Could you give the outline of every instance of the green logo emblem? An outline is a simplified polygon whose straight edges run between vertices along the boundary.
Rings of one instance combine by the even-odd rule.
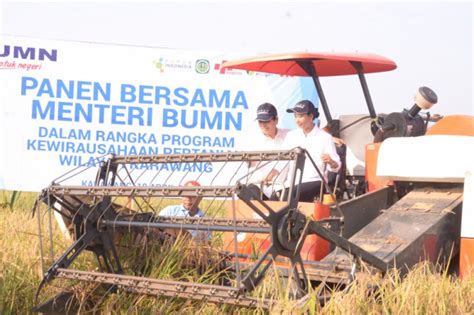
[[[198,59],[196,62],[195,69],[197,73],[204,74],[208,73],[210,69],[210,64],[208,60],[204,59]]]

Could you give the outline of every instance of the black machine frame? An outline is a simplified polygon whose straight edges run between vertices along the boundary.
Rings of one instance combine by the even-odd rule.
[[[252,298],[246,294],[259,285],[272,263],[283,257],[290,261],[288,273],[296,279],[298,296],[303,296],[310,284],[300,251],[306,237],[314,233],[353,256],[355,262],[363,261],[383,272],[392,266],[344,237],[341,233],[345,217],[332,217],[318,222],[308,218],[298,210],[299,188],[305,163],[311,163],[324,178],[312,159],[304,149],[296,148],[288,151],[266,151],[137,156],[112,156],[100,163],[94,186],[89,187],[61,185],[55,182],[43,190],[34,208],[39,213],[41,204],[45,204],[49,213],[55,211],[69,219],[73,226],[73,243],[60,257],[55,259],[45,273],[36,295],[37,300],[43,287],[55,278],[62,278],[101,283],[109,286],[109,290],[123,288],[130,292],[161,296],[186,298],[251,307],[271,307],[271,301]],[[271,244],[243,274],[237,277],[237,286],[214,285],[154,279],[125,275],[114,242],[114,233],[121,228],[125,230],[156,229],[187,229],[241,233],[266,233],[270,235]],[[183,163],[190,162],[236,162],[289,161],[293,164],[289,197],[285,205],[277,210],[271,207],[251,190],[246,183],[239,181],[229,186],[187,186],[163,187],[119,186],[125,180],[118,176],[117,170],[129,164],[164,163]],[[162,217],[153,212],[138,212],[132,215],[118,213],[114,208],[112,198],[120,197],[149,199],[154,198],[173,198],[185,196],[228,198],[238,198],[244,202],[258,215],[259,219],[217,218]],[[71,265],[84,250],[93,251],[99,263],[100,272],[69,269]],[[237,258],[238,252],[229,255],[230,259]],[[42,216],[38,213],[39,226]]]

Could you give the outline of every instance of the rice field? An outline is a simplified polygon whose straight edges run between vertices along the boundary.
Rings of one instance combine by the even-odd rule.
[[[251,294],[256,297],[265,296],[278,301],[271,311],[213,304],[175,298],[170,299],[130,294],[119,290],[111,294],[105,294],[96,286],[89,284],[80,284],[65,280],[55,280],[43,290],[41,295],[43,300],[58,293],[62,287],[74,287],[79,300],[86,301],[94,300],[96,306],[84,301],[79,313],[130,314],[166,314],[170,313],[191,314],[219,314],[223,313],[252,314],[410,314],[474,314],[474,276],[468,276],[461,280],[428,264],[420,264],[403,279],[395,271],[389,272],[382,280],[378,279],[379,285],[369,292],[367,288],[376,281],[369,276],[359,278],[343,291],[332,292],[331,298],[322,308],[315,299],[317,288],[312,289],[306,297],[300,300],[287,299],[289,287],[276,276],[277,270],[272,270],[261,285]],[[28,314],[34,305],[34,296],[43,274],[40,258],[40,248],[38,238],[38,222],[30,213],[36,194],[26,193],[17,194],[1,191],[0,196],[0,314]],[[212,254],[188,244],[189,240],[179,238],[174,243],[162,243],[158,249],[154,243],[144,244],[148,240],[126,240],[119,252],[126,263],[123,267],[134,273],[164,279],[191,281],[203,283],[217,283],[226,277],[232,280],[232,276],[223,271],[214,273],[211,266],[203,269],[201,264],[194,263],[205,256],[208,262]],[[68,242],[53,222],[53,238],[55,242],[55,251],[60,252],[67,248]],[[93,270],[97,267],[92,255],[83,254],[74,263],[76,267]]]

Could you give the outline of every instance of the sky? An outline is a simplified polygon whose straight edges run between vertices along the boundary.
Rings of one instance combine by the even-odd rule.
[[[442,115],[455,114],[474,114],[473,103],[473,18],[474,7],[472,2],[423,1],[419,2],[357,2],[353,1],[311,2],[264,1],[258,2],[239,1],[207,2],[202,1],[192,2],[179,1],[173,2],[111,2],[107,1],[71,2],[35,2],[1,1],[0,6],[0,33],[35,38],[168,48],[198,51],[238,52],[250,57],[258,53],[272,53],[306,51],[317,52],[333,51],[338,52],[362,52],[379,54],[394,60],[399,67],[394,71],[381,74],[366,75],[376,109],[383,112],[399,111],[412,105],[414,95],[420,86],[429,86],[438,94],[439,102],[431,111]],[[352,104],[363,102],[363,95],[356,77],[327,78],[322,82],[329,105],[340,109],[334,114],[355,113],[361,111]]]

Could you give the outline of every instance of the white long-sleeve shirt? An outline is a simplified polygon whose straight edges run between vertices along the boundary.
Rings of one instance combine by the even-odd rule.
[[[328,164],[328,171],[337,172],[340,168],[341,164],[339,156],[336,151],[335,145],[330,134],[320,129],[316,125],[306,136],[301,128],[289,131],[282,145],[282,149],[291,149],[297,147],[305,148],[322,173],[323,167],[323,163],[320,156],[324,153],[328,154],[338,165],[337,168],[331,168]],[[310,160],[306,157],[303,173],[302,182],[322,181],[320,177]],[[289,186],[289,177],[286,182]]]
[[[268,137],[261,133],[257,135],[255,141],[258,145],[257,150],[262,151],[280,150],[283,143],[289,131],[286,129],[282,129],[278,128],[275,138]],[[264,180],[273,168],[278,167],[279,163],[282,167],[286,164],[283,162],[275,162],[277,161],[266,164],[265,166],[255,165],[251,167],[249,171],[253,171],[256,167],[258,168],[252,175],[249,179],[249,183],[256,183]],[[284,181],[284,178],[280,180]],[[267,162],[262,162],[263,164]]]

